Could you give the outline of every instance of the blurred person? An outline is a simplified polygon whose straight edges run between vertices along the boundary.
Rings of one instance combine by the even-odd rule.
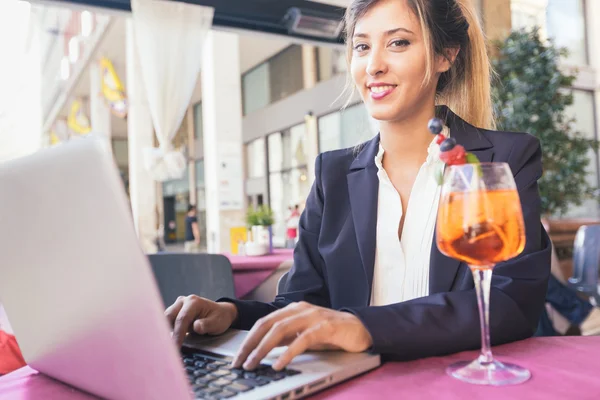
[[[187,253],[194,253],[200,251],[200,234],[198,226],[197,217],[197,213],[195,205],[189,205],[187,215],[185,219],[185,236],[184,251]]]
[[[480,347],[480,319],[472,274],[467,265],[443,255],[436,246],[434,230],[440,191],[432,167],[436,146],[427,127],[431,118],[437,116],[445,122],[446,133],[483,161],[507,162],[513,172],[521,202],[526,232],[526,245],[520,256],[495,266],[490,291],[490,324],[493,328],[492,345],[530,338],[536,329],[543,308],[550,268],[550,241],[540,222],[540,200],[537,183],[542,173],[540,141],[528,134],[493,131],[489,60],[482,31],[470,0],[353,0],[346,11],[347,56],[351,78],[371,117],[379,121],[380,133],[359,147],[322,153],[315,160],[315,179],[299,222],[299,238],[285,289],[272,303],[221,299],[216,302],[195,296],[181,297],[164,312],[173,327],[173,336],[179,346],[190,329],[199,334],[219,335],[231,327],[250,331],[232,364],[253,370],[275,346],[289,345],[272,366],[279,370],[306,350],[338,349],[353,352],[379,352],[386,359],[405,360],[452,353]]]
[[[286,220],[286,248],[294,248],[295,246],[298,234],[298,227],[300,215],[299,209],[299,205],[295,205],[293,208],[289,207],[290,214]]]

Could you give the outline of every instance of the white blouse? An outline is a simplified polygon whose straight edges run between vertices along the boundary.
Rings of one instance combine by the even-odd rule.
[[[412,189],[407,208],[402,234],[402,240],[399,240],[399,224],[403,214],[400,195],[392,184],[382,164],[384,150],[381,143],[375,161],[378,168],[379,183],[376,240],[376,251],[371,301],[371,306],[381,306],[401,302],[429,295],[429,264],[441,188],[436,181],[435,172],[441,162],[439,158],[439,148],[434,139],[428,149],[428,156],[418,173]]]

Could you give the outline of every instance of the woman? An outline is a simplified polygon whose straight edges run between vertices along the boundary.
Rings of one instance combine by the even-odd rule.
[[[488,131],[493,125],[490,96],[489,65],[482,32],[469,0],[354,0],[346,13],[348,57],[352,78],[371,116],[380,122],[380,134],[359,148],[322,153],[316,160],[316,177],[299,224],[300,235],[285,291],[270,304],[225,299],[213,302],[193,296],[178,299],[166,312],[179,344],[190,327],[199,334],[219,334],[231,327],[251,330],[233,363],[252,370],[273,347],[290,344],[273,367],[282,369],[293,357],[309,349],[341,349],[352,352],[373,351],[392,359],[411,359],[477,348],[480,344],[479,316],[472,275],[466,265],[442,255],[435,244],[434,229],[439,193],[434,181],[429,151],[435,149],[426,126],[435,113],[445,121],[449,135],[484,162],[508,162],[516,178],[526,226],[527,243],[522,256],[496,266],[492,280],[490,321],[494,345],[532,336],[542,311],[550,267],[550,243],[540,224],[540,201],[537,182],[542,173],[539,141],[527,134]],[[435,107],[436,101],[449,107]]]

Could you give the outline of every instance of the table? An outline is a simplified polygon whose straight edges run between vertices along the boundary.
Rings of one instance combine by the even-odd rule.
[[[262,283],[284,262],[293,258],[293,249],[274,249],[272,254],[261,256],[245,256],[233,255],[226,253],[223,254],[229,259],[232,265],[236,297],[242,298],[251,292]]]
[[[600,337],[547,337],[530,339],[493,348],[500,361],[512,361],[530,369],[533,377],[527,382],[518,386],[496,387],[470,385],[453,379],[444,374],[445,367],[454,361],[474,359],[479,352],[473,351],[442,357],[436,357],[408,362],[387,363],[375,370],[364,375],[317,394],[314,399],[362,400],[372,398],[375,394],[377,399],[411,399],[460,400],[471,398],[490,400],[519,399],[536,400],[569,399],[578,400],[597,399],[600,395]],[[28,399],[63,400],[90,400],[92,397],[46,377],[27,367],[0,378],[0,399],[23,400]]]

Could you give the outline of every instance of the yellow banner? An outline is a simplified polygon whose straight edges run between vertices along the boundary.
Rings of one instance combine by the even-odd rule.
[[[112,113],[121,118],[126,117],[128,108],[127,103],[127,98],[124,86],[119,78],[111,61],[104,57],[99,62],[100,66],[102,86],[102,94],[106,101]]]
[[[91,130],[91,125],[89,119],[85,114],[82,108],[83,105],[81,101],[77,99],[78,100],[73,101],[68,117],[67,122],[68,127],[75,133],[81,135],[88,134]]]

